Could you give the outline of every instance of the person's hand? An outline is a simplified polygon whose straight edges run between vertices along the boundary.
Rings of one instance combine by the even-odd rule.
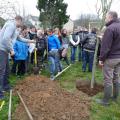
[[[34,49],[37,51],[37,48]]]
[[[32,41],[31,39],[31,43],[36,43],[36,40],[33,39]]]
[[[14,51],[11,51],[10,54],[12,56],[14,56],[15,55]]]
[[[29,40],[28,43],[36,43],[36,40]]]
[[[103,67],[104,64],[103,61],[99,61],[99,66],[102,67]]]

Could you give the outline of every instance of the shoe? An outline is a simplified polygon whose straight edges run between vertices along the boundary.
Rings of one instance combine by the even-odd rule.
[[[119,95],[120,91],[120,83],[116,82],[118,83],[113,83],[113,96],[111,98],[113,101],[117,102],[117,99]]]
[[[50,80],[54,81],[55,80],[55,76],[53,75],[51,75]]]
[[[108,106],[109,105],[109,101],[111,97],[112,91],[112,85],[106,86],[105,84],[104,89],[104,98],[102,99],[96,99],[96,101],[99,105],[100,104],[104,106]]]
[[[96,103],[100,104],[104,106],[108,106],[109,104],[109,102],[104,100],[105,99],[96,99]]]

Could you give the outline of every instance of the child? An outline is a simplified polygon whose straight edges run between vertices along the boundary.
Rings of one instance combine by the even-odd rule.
[[[25,69],[26,71],[25,64],[26,60],[28,56],[28,44],[20,41],[18,40],[16,40],[14,47],[14,51],[15,53],[14,58],[18,66],[18,68],[17,75],[20,76],[25,74]]]

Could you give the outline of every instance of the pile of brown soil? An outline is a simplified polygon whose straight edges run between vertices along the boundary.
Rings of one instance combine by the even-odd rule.
[[[76,91],[73,93],[68,92],[62,89],[61,88],[58,84],[58,83],[54,81],[50,81],[50,80],[42,76],[32,76],[28,77],[23,81],[16,86],[15,91],[19,91],[24,100],[34,119],[35,120],[88,120],[89,118],[90,99],[88,96],[83,93],[79,91]],[[13,120],[29,120],[22,104],[21,102],[20,104],[13,115]]]
[[[96,83],[95,82],[94,87],[92,90],[90,87],[90,81],[84,80],[77,80],[76,83],[76,88],[81,91],[85,93],[90,96],[93,96],[97,94],[98,93],[103,91],[103,85],[98,84]]]

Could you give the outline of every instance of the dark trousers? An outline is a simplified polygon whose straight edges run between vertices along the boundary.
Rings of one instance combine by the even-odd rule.
[[[41,67],[43,65],[44,59],[44,50],[40,50],[42,51],[37,51],[37,59],[38,67]]]
[[[83,62],[82,69],[84,71],[86,71],[87,64],[88,62],[88,71],[91,72],[92,72],[93,63],[94,57],[94,52],[90,52],[85,50],[84,49],[82,53],[83,55],[83,59],[82,64]]]
[[[9,76],[9,64],[8,53],[4,52],[5,51],[0,50],[0,92],[4,90],[9,88],[10,87],[9,84],[9,80],[8,82]]]
[[[26,71],[25,66],[25,60],[16,60],[18,67],[17,75],[24,75],[25,73],[25,69]]]

